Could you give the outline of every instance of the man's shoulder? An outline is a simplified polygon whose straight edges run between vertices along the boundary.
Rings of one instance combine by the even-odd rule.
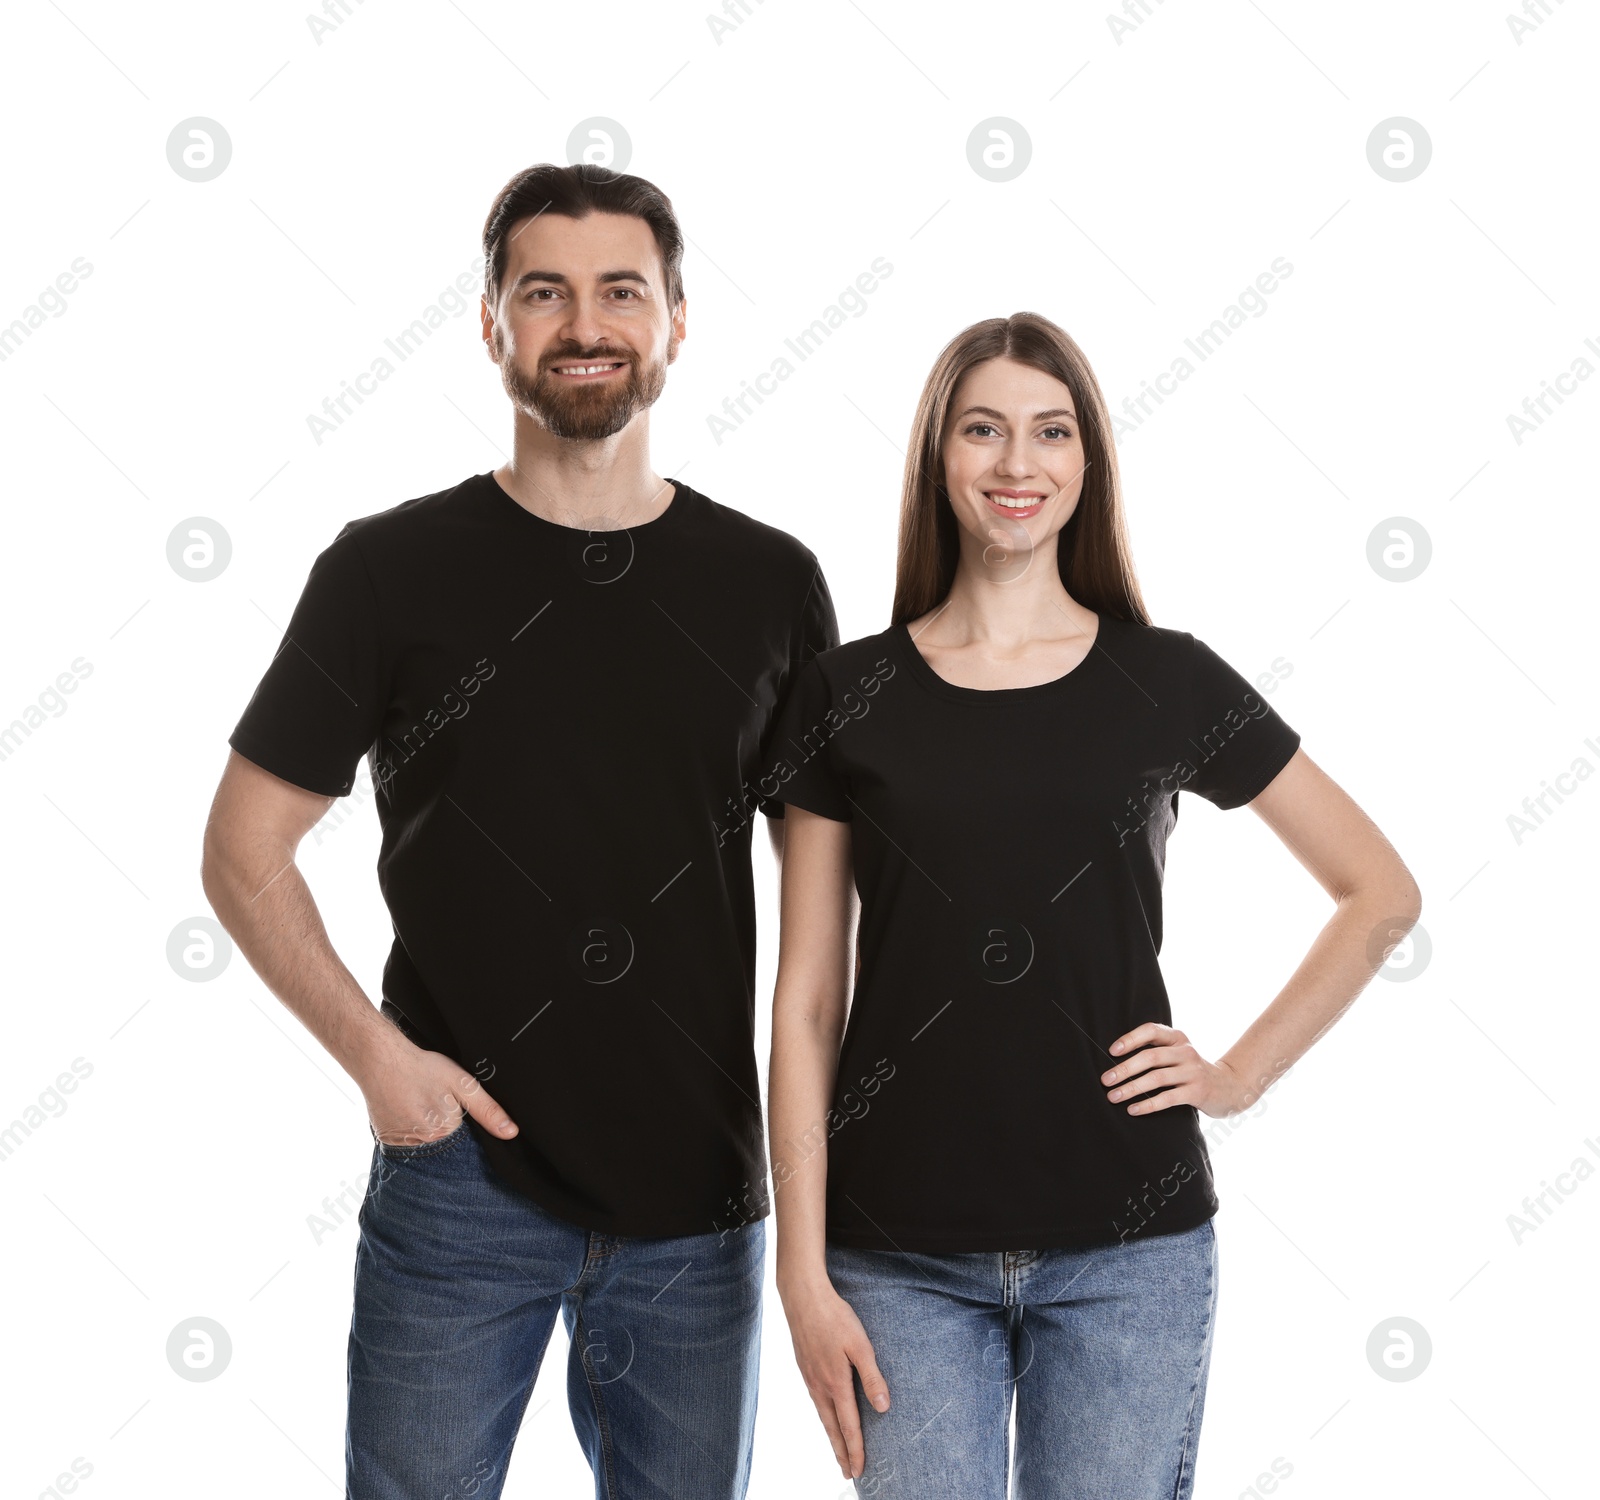
[[[693,491],[701,503],[701,519],[705,531],[750,561],[809,576],[819,569],[818,561],[811,549],[790,533],[734,507],[715,500],[701,491]]]
[[[340,541],[350,538],[354,543],[374,546],[416,544],[425,544],[466,521],[469,509],[462,502],[481,487],[485,476],[473,475],[446,488],[402,501],[385,509],[347,521],[335,540]]]
[[[891,627],[880,632],[856,638],[819,653],[815,659],[824,676],[835,685],[848,686],[861,676],[876,676],[882,678],[892,674],[898,662],[895,638],[897,627]]]

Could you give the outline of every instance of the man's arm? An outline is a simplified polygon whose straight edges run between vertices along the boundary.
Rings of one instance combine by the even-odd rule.
[[[452,1059],[416,1046],[374,1006],[332,947],[319,912],[294,858],[298,845],[335,799],[292,785],[231,750],[205,826],[201,872],[202,887],[218,919],[271,992],[289,1008],[362,1089],[375,1135],[387,1144],[410,1145],[441,1137],[460,1124],[463,1109],[500,1137],[514,1136],[516,1126],[473,1076]]]

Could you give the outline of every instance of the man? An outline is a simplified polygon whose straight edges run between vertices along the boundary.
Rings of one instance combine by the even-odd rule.
[[[783,813],[755,783],[781,696],[803,662],[839,642],[831,598],[813,554],[792,538],[653,471],[648,416],[685,332],[681,234],[668,200],[647,181],[592,166],[535,166],[511,179],[484,225],[483,337],[515,410],[514,458],[500,469],[348,523],[316,560],[280,648],[238,724],[206,833],[203,882],[214,909],[257,971],[361,1086],[376,1144],[358,1246],[348,1371],[347,1488],[354,1500],[495,1498],[558,1310],[571,1336],[569,1407],[602,1496],[688,1500],[745,1494],[755,1405],[766,1190],[754,1031],[753,812]],[[333,950],[293,857],[298,842],[352,782],[363,754],[371,765],[383,835],[377,873],[396,931],[377,1010]]]

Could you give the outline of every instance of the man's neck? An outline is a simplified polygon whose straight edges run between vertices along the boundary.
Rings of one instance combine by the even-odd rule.
[[[606,440],[578,442],[556,438],[518,413],[513,459],[494,471],[499,484],[525,508],[551,522],[589,530],[608,530],[641,525],[658,517],[673,502],[673,486],[650,466],[647,413],[639,413],[624,431]]]

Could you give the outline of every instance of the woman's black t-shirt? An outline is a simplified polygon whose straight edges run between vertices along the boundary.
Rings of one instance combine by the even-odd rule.
[[[822,652],[800,672],[775,730],[764,793],[852,826],[854,873],[862,904],[860,971],[843,1041],[832,1112],[808,1142],[773,1142],[775,1186],[827,1140],[827,1237],[840,1245],[934,1253],[1088,1246],[1192,1229],[1216,1213],[1217,1200],[1196,1109],[1188,1104],[1137,1116],[1105,1097],[1110,1042],[1143,1021],[1172,1022],[1160,966],[1162,873],[1181,788],[1230,809],[1254,799],[1290,760],[1301,738],[1236,670],[1191,634],[1102,616],[1094,646],[1075,670],[1044,685],[990,691],[958,686],[937,675],[902,626]]]

